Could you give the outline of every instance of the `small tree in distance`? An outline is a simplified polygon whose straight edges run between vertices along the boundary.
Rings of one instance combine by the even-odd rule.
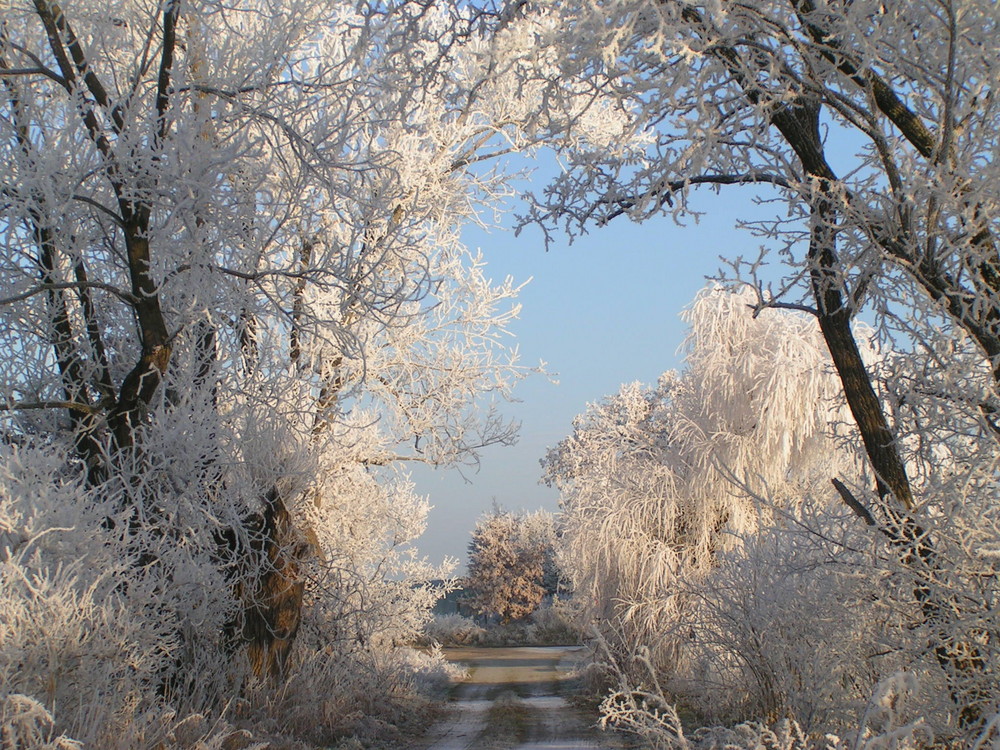
[[[498,617],[504,624],[525,618],[537,610],[547,593],[553,593],[553,544],[554,536],[552,515],[542,511],[532,514],[515,514],[495,506],[493,510],[482,518],[474,529],[469,547],[468,575],[465,581],[466,599],[476,614],[487,619]]]

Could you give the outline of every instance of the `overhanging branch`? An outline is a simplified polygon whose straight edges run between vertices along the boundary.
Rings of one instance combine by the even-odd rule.
[[[672,205],[673,195],[691,186],[706,185],[725,185],[770,184],[780,187],[791,187],[786,178],[768,173],[745,173],[743,174],[709,174],[669,181],[664,181],[658,186],[649,190],[642,195],[619,199],[601,199],[597,204],[614,205],[618,207],[600,220],[602,225],[624,214],[636,206],[648,200],[656,200],[660,209],[665,205]]]

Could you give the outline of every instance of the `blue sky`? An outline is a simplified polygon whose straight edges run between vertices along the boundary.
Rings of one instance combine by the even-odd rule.
[[[694,204],[709,213],[697,223],[692,219],[680,228],[667,216],[638,225],[621,219],[570,244],[560,243],[546,251],[540,232],[528,229],[515,238],[512,232],[467,231],[463,238],[468,246],[482,250],[491,277],[498,281],[511,274],[517,282],[533,278],[521,294],[522,316],[512,325],[524,365],[544,360],[559,384],[535,375],[520,384],[515,394],[521,402],[509,405],[506,412],[522,422],[521,439],[515,447],[486,449],[479,472],[433,471],[419,466],[411,471],[418,490],[435,506],[428,519],[428,529],[417,545],[434,562],[449,556],[463,559],[474,522],[496,501],[509,510],[557,509],[558,493],[537,483],[540,475],[539,459],[571,430],[571,420],[590,403],[616,391],[622,382],[654,382],[661,372],[681,365],[677,352],[686,330],[677,316],[721,265],[720,256],[756,256],[758,242],[747,233],[733,229],[737,216],[774,212],[774,208],[752,206],[747,192],[734,189],[717,195],[706,190]]]

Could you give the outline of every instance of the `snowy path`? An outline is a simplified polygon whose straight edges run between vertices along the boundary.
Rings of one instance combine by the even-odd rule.
[[[519,647],[515,648],[461,648],[445,650],[448,658],[467,667],[470,673],[469,679],[458,686],[447,718],[431,732],[426,750],[593,750],[616,747],[613,738],[604,736],[592,727],[594,719],[570,705],[561,694],[572,670],[578,647]]]

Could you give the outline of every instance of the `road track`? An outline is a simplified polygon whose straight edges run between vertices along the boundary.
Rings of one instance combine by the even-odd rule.
[[[594,728],[596,717],[570,704],[566,699],[573,683],[573,674],[579,655],[580,647],[445,648],[446,657],[469,670],[469,677],[456,687],[445,719],[429,733],[427,742],[421,745],[422,750],[597,750],[622,747],[611,737]]]

